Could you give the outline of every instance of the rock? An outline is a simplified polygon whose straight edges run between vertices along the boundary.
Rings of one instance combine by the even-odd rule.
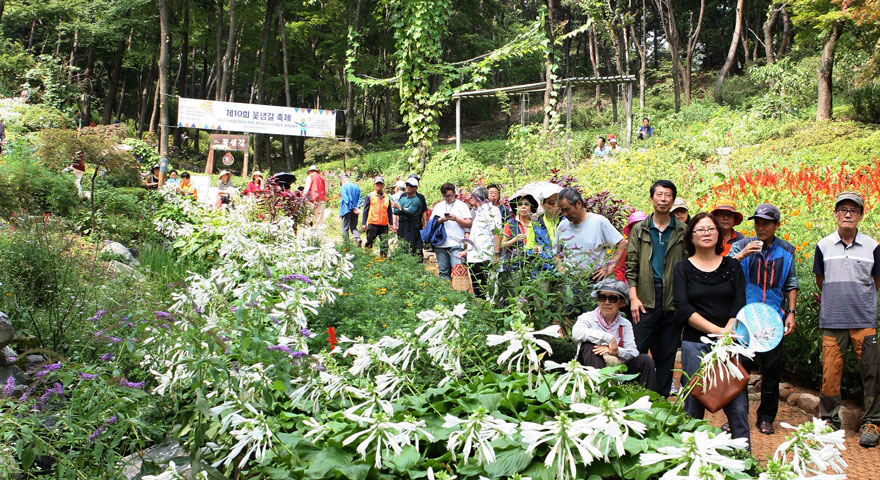
[[[779,390],[779,398],[783,401],[787,401],[787,400],[793,392],[792,386],[781,382]]]
[[[15,362],[17,358],[17,354],[11,347],[7,346],[0,350],[0,366],[9,365]]]
[[[15,333],[10,320],[6,314],[0,311],[0,350],[10,344],[14,337]]]
[[[16,366],[0,366],[0,394],[1,396],[7,385],[8,379],[11,377],[15,381],[11,397],[12,396],[17,398],[28,388],[28,379],[24,372]]]
[[[157,464],[162,468],[166,468],[169,461],[174,460],[178,473],[186,479],[191,471],[188,457],[189,452],[176,442],[170,441],[164,443],[147,449],[142,452],[136,453],[122,459],[123,470],[122,473],[127,479],[132,480],[139,478],[142,465],[144,460]]]
[[[798,392],[792,392],[787,399],[787,403],[791,406],[797,406],[798,404],[798,400],[802,393]]]
[[[750,386],[760,385],[761,380],[763,376],[756,374],[751,374],[748,382]]]
[[[101,254],[117,257],[123,261],[127,265],[139,266],[139,262],[134,257],[130,250],[123,245],[117,242],[108,242],[101,251]]]
[[[761,398],[761,396],[760,392],[756,393],[750,393],[748,394],[748,398],[750,403],[755,402],[760,402]]]
[[[47,358],[42,355],[38,354],[30,354],[32,355],[27,355],[25,365],[25,371],[31,372],[35,372],[39,370],[42,365],[47,361]]]
[[[840,407],[839,413],[841,420],[841,425],[843,429],[850,431],[858,431],[860,427],[862,417],[865,412],[861,408],[849,405],[844,405]]]
[[[805,393],[800,395],[798,399],[797,406],[810,415],[817,416],[818,414],[819,398],[815,395],[809,393]]]
[[[111,273],[122,275],[132,276],[140,280],[144,278],[142,274],[134,269],[133,267],[126,264],[120,261],[116,260],[109,261],[108,271]]]

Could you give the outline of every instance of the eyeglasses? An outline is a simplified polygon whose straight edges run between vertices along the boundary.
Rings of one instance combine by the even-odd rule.
[[[597,295],[597,299],[599,303],[608,302],[612,303],[616,303],[622,298],[619,296],[614,294],[608,295],[601,293]]]
[[[710,227],[706,228],[699,228],[694,230],[693,232],[697,235],[701,235],[701,236],[714,234],[718,230],[714,227]]]
[[[859,214],[862,212],[858,209],[851,208],[847,208],[843,207],[845,208],[838,208],[837,211],[838,212],[845,216],[849,214],[854,216]]]

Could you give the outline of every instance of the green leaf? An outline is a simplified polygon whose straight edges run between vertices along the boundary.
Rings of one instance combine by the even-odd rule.
[[[500,405],[504,398],[503,394],[497,393],[492,393],[488,394],[479,394],[477,398],[481,406],[483,406],[488,412],[492,412],[499,408]]]
[[[340,465],[345,465],[350,464],[353,458],[352,454],[345,452],[334,447],[322,450],[312,458],[309,467],[305,473],[308,478],[324,478],[328,473],[332,471]]]
[[[412,446],[408,446],[403,449],[399,455],[391,460],[391,462],[399,472],[404,472],[408,470],[419,462],[420,456],[419,451]]]
[[[526,453],[524,449],[518,448],[507,450],[496,454],[496,461],[492,463],[485,463],[484,468],[489,477],[495,478],[509,476],[522,471],[532,462],[533,456]]]
[[[536,399],[542,402],[546,402],[550,399],[551,395],[549,388],[545,382],[542,382],[539,387],[535,392]]]
[[[21,456],[22,466],[24,471],[28,471],[32,465],[35,459],[36,454],[35,450],[31,447],[27,447],[23,449]]]
[[[364,464],[354,464],[350,465],[347,465],[343,467],[337,467],[336,470],[350,480],[365,480],[370,472],[371,466]]]

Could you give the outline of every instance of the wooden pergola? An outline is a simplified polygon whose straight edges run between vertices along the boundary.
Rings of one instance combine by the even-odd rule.
[[[554,86],[559,86],[565,89],[567,103],[566,122],[567,131],[570,132],[571,122],[571,92],[573,86],[619,85],[624,83],[625,87],[624,93],[625,124],[621,126],[621,134],[626,140],[626,148],[631,146],[633,125],[632,112],[633,84],[637,81],[634,75],[626,76],[592,77],[575,77],[558,80],[554,82]],[[534,83],[455,93],[452,98],[456,101],[456,150],[461,150],[461,99],[466,98],[495,97],[500,94],[507,95],[520,95],[520,123],[525,126],[525,104],[528,94],[535,93],[543,93],[547,87],[545,82]]]

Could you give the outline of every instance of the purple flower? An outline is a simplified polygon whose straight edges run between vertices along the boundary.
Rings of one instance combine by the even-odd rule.
[[[115,424],[117,421],[117,417],[116,415],[112,415],[106,422],[106,424]]]
[[[105,425],[101,425],[90,435],[88,439],[89,443],[93,443],[98,437],[105,429]]]
[[[12,396],[15,386],[15,382],[14,377],[10,375],[7,380],[6,385],[3,391],[3,395],[8,397]]]
[[[194,306],[194,309],[195,313],[200,314],[204,313],[203,312],[198,306]]]
[[[273,277],[273,274],[271,270],[268,266],[265,266],[265,272],[267,277]]]
[[[282,283],[278,283],[277,286],[278,284],[279,289],[287,291],[292,290],[292,287]]]
[[[62,396],[64,394],[63,390],[63,386],[60,382],[56,382],[52,388],[47,390],[40,398],[39,403],[41,408],[43,404],[45,404],[53,395]]]
[[[306,328],[302,328],[300,331],[300,335],[306,337],[306,338],[310,338],[311,336],[311,332]]]
[[[105,310],[98,310],[95,315],[87,320],[87,321],[94,322],[98,321],[103,318],[106,312]]]
[[[269,317],[272,321],[274,323],[277,325],[281,325],[282,322],[275,316],[269,316]]]
[[[237,312],[238,308],[234,306],[233,307],[232,305],[231,310],[233,313]]]
[[[172,283],[167,283],[166,286],[168,289],[172,289],[174,286],[174,284]]]
[[[294,351],[289,354],[294,358],[300,358],[309,354],[303,351]]]
[[[126,325],[130,328],[134,328],[135,326],[133,322],[130,322]]]
[[[8,364],[10,364],[14,363],[17,359],[16,357],[6,357],[6,360]]]
[[[86,380],[91,380],[97,378],[98,376],[97,374],[79,373],[79,377]]]
[[[295,280],[311,285],[314,282],[310,278],[304,275],[294,274],[290,274],[282,277],[280,280],[283,283],[288,283]]]
[[[121,343],[122,341],[122,339],[117,337],[113,337],[111,336],[106,338],[112,343]]]
[[[227,342],[229,342],[231,340],[228,336],[222,335],[219,337],[222,341]]]
[[[100,359],[105,362],[112,361],[115,359],[114,355],[108,352],[101,356]]]
[[[270,351],[275,351],[282,352],[286,353],[290,355],[291,351],[289,347],[282,345],[271,345],[266,348]]]
[[[163,311],[154,311],[154,315],[156,319],[163,318],[172,318],[172,316],[170,313]]]
[[[167,324],[161,324],[160,327],[163,328],[167,329],[169,331],[171,330],[169,325]]]
[[[131,382],[127,380],[127,379],[123,377],[119,382],[120,386],[131,388],[135,388],[139,389],[144,387],[145,386],[145,382]]]
[[[52,371],[53,371],[57,370],[61,368],[61,364],[59,363],[55,363],[51,364],[45,365],[43,370],[39,372],[38,372],[34,375],[39,378],[45,376]]]

